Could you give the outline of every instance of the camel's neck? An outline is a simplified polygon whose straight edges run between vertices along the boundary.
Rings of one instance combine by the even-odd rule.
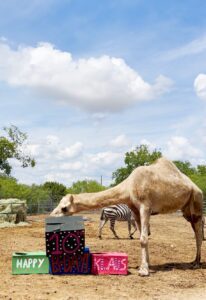
[[[75,199],[76,212],[82,211],[85,210],[90,210],[98,208],[104,207],[121,203],[128,203],[129,197],[129,195],[124,187],[124,185],[120,184],[117,186],[101,192],[95,193],[89,193],[79,194]]]

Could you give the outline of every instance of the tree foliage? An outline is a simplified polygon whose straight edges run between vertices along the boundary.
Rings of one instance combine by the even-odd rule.
[[[174,162],[174,163],[181,172],[188,176],[189,176],[196,173],[196,169],[193,167],[192,166],[190,162],[188,161],[181,161],[177,160],[172,162]]]
[[[66,195],[67,191],[66,190],[66,186],[63,185],[63,184],[56,182],[46,182],[43,184],[43,188],[48,191],[49,196],[52,202],[55,203],[59,202],[62,197]]]
[[[96,181],[92,180],[84,180],[75,182],[69,187],[57,182],[46,182],[41,185],[32,184],[31,186],[18,183],[16,179],[5,174],[10,174],[11,168],[8,159],[14,157],[17,145],[21,145],[24,143],[26,136],[18,133],[18,129],[9,131],[10,140],[0,136],[0,152],[3,148],[3,143],[6,150],[0,156],[0,170],[4,170],[4,174],[0,174],[0,198],[18,198],[27,200],[27,204],[30,205],[30,211],[36,212],[39,211],[39,205],[46,204],[51,207],[52,205],[58,203],[61,198],[68,193],[74,194],[96,192],[102,191],[107,189]],[[121,168],[118,169],[113,173],[114,185],[118,184],[128,177],[131,172],[137,167],[151,164],[157,159],[161,157],[162,155],[161,151],[157,150],[150,151],[147,145],[140,145],[133,151],[127,152],[125,155],[125,165]],[[195,167],[188,161],[178,161],[174,161],[175,165],[195,183],[203,192],[205,200],[206,198],[206,165],[198,165]],[[22,157],[23,153],[19,152],[17,159]],[[4,167],[1,162],[5,163]],[[31,163],[30,159],[27,163]],[[7,173],[5,168],[8,168]]]
[[[88,193],[97,192],[105,190],[106,188],[100,184],[96,181],[92,180],[84,180],[82,181],[78,181],[74,183],[73,183],[71,187],[67,189],[67,193],[71,194]]]
[[[201,175],[206,176],[206,165],[198,165],[197,168],[197,173]]]
[[[113,172],[112,177],[114,181],[114,185],[118,184],[128,177],[135,168],[140,166],[149,165],[162,156],[162,153],[158,150],[156,149],[152,151],[150,151],[147,145],[142,144],[142,145],[135,147],[137,148],[133,151],[125,153],[125,160],[124,158],[125,166],[125,167],[120,168]]]
[[[12,125],[11,127],[5,127],[4,130],[5,134],[6,132],[7,137],[3,136],[0,136],[0,170],[2,174],[10,175],[11,173],[12,167],[10,161],[10,159],[15,159],[21,162],[21,166],[24,168],[29,166],[34,167],[35,165],[35,160],[28,155],[25,154],[23,150],[23,145],[27,138],[27,135],[19,130],[16,126]]]

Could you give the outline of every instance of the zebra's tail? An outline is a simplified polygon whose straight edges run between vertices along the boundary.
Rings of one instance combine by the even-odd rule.
[[[102,209],[101,216],[100,215],[100,220],[104,220],[104,209]]]

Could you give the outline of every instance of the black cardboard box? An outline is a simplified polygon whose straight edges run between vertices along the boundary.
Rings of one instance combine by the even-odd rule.
[[[85,232],[83,218],[80,216],[67,216],[62,217],[52,217],[46,218],[46,231],[45,235],[46,239],[46,252],[48,257],[51,258],[52,255],[80,255],[84,253],[85,243]]]

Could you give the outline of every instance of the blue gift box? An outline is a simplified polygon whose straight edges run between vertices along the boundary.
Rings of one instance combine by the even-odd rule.
[[[53,255],[49,258],[49,262],[50,266],[49,269],[49,273],[55,275],[76,274],[90,274],[91,270],[91,259],[90,252],[88,247],[85,247],[82,254],[76,254],[72,255],[65,253],[61,255]]]

